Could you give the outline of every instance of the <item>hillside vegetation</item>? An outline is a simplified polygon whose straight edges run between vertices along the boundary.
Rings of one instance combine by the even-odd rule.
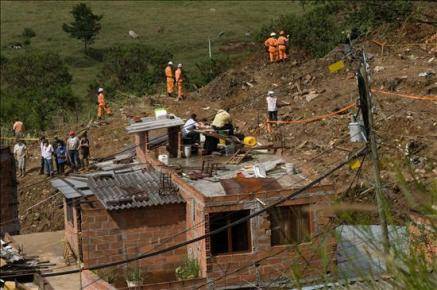
[[[146,44],[158,49],[169,50],[174,56],[174,61],[184,63],[189,71],[194,71],[196,62],[208,57],[208,38],[212,38],[213,56],[224,50],[232,57],[244,55],[247,51],[240,46],[231,44],[249,43],[262,24],[267,23],[284,12],[299,10],[300,5],[291,1],[260,1],[252,2],[240,1],[224,2],[146,1],[82,1],[92,8],[93,12],[99,15],[103,15],[101,31],[92,47],[98,52],[118,44],[137,43]],[[31,49],[60,53],[68,63],[73,79],[73,93],[78,96],[85,96],[88,92],[89,86],[102,68],[102,64],[97,58],[84,55],[82,42],[72,38],[62,30],[62,24],[72,22],[70,11],[78,1],[61,1],[57,2],[41,1],[22,2],[18,1],[1,1],[1,37],[2,53],[8,58]],[[26,28],[34,29],[36,36],[31,39],[31,45],[23,49],[10,49],[10,43],[23,42],[22,32]],[[139,35],[138,39],[131,38],[128,34],[131,29]]]

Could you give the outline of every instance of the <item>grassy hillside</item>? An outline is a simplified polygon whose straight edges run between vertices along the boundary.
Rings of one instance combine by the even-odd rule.
[[[93,46],[97,49],[103,49],[118,43],[140,42],[149,44],[159,48],[167,48],[175,55],[174,62],[183,62],[188,69],[193,69],[195,61],[202,57],[208,57],[208,37],[213,39],[214,54],[220,49],[224,49],[232,56],[244,55],[244,51],[236,49],[225,49],[230,43],[251,41],[253,36],[246,36],[247,31],[253,35],[259,28],[281,14],[299,9],[299,5],[292,1],[237,1],[227,2],[221,1],[213,2],[158,1],[154,2],[138,1],[84,1],[92,8],[94,13],[104,15],[102,22],[102,30]],[[74,79],[73,84],[74,93],[79,96],[85,95],[88,85],[95,77],[101,66],[99,62],[84,55],[82,50],[83,46],[81,42],[68,36],[62,29],[62,24],[71,22],[72,18],[70,13],[72,6],[80,2],[74,1],[61,1],[57,2],[37,1],[1,1],[1,43],[2,53],[6,56],[23,53],[24,49],[18,50],[9,48],[10,43],[16,41],[22,41],[21,34],[24,28],[28,27],[33,29],[36,33],[36,37],[32,38],[31,49],[38,49],[59,52],[69,62]],[[130,29],[141,35],[139,39],[134,40],[127,35]],[[220,33],[222,37],[217,38]]]

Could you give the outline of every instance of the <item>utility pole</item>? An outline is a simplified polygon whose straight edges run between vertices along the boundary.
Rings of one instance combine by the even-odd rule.
[[[380,223],[382,230],[382,239],[384,251],[385,254],[389,254],[390,246],[388,229],[386,215],[385,201],[382,188],[381,175],[380,177],[379,159],[376,140],[374,131],[373,126],[374,124],[372,106],[372,101],[370,87],[370,82],[367,70],[367,62],[366,57],[363,51],[363,60],[362,64],[360,68],[360,72],[364,80],[365,92],[366,104],[366,108],[362,108],[364,114],[364,109],[366,109],[368,122],[367,126],[368,142],[370,146],[375,186],[376,195],[378,212]]]

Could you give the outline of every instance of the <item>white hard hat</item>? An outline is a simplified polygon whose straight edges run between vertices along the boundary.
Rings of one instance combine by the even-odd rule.
[[[269,35],[272,36],[276,36],[276,34],[277,33],[273,32]]]
[[[169,60],[168,65],[173,65],[173,63],[174,62],[170,61]]]
[[[178,64],[178,68],[181,68],[182,66],[182,64]]]
[[[104,89],[103,88],[99,88],[98,91],[99,93],[104,91]]]
[[[270,96],[270,95],[274,95],[274,91],[268,91],[267,95]]]

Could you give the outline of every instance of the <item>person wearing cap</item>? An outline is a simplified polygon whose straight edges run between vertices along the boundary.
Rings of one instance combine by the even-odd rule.
[[[268,91],[266,99],[267,103],[267,107],[268,119],[270,121],[277,121],[278,119],[278,115],[277,98],[274,93],[273,91]]]
[[[97,97],[98,101],[98,105],[97,112],[98,119],[101,119],[104,115],[105,113],[109,115],[113,115],[112,114],[110,107],[106,104],[105,100],[104,91],[103,87],[98,89],[98,95]]]
[[[288,39],[285,35],[284,31],[280,31],[279,35],[280,35],[277,40],[278,48],[278,60],[281,61],[285,61],[287,58],[286,50],[287,50],[288,43]]]
[[[79,158],[79,150],[78,152],[79,146],[79,140],[74,131],[70,131],[69,133],[69,137],[67,140],[67,150],[71,168],[75,171],[77,171],[80,165]]]
[[[168,64],[165,69],[165,72],[167,84],[167,93],[169,97],[172,97],[172,95],[174,91],[174,84],[175,80],[174,79],[173,66],[173,62],[169,60]]]
[[[269,35],[271,36],[264,42],[265,47],[266,47],[269,54],[269,60],[271,64],[277,60],[277,39],[275,38],[276,34],[277,33],[273,32]]]
[[[178,64],[177,68],[175,72],[175,78],[177,85],[178,92],[177,101],[182,100],[183,98],[183,86],[184,76],[182,70],[182,64]]]

